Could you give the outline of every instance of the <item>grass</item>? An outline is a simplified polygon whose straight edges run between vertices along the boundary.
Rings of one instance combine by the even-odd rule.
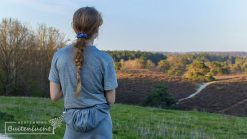
[[[243,117],[238,117],[207,113],[188,111],[167,110],[155,108],[135,106],[120,104],[115,104],[111,109],[111,115],[113,123],[113,135],[114,139],[190,139],[236,139],[247,138],[247,118]],[[52,118],[60,116],[63,109],[63,100],[53,104],[49,99],[44,98],[10,97],[0,97],[0,111],[2,114],[0,118],[0,133],[4,133],[4,121],[39,121],[52,119]],[[54,135],[11,135],[11,137],[19,139],[39,139],[43,138],[50,139],[61,139],[63,136],[65,128],[65,124],[63,123],[62,127],[57,128]]]

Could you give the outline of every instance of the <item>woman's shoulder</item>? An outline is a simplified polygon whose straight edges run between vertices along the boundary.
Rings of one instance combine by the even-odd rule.
[[[107,65],[113,63],[113,59],[111,55],[109,53],[102,51],[101,50],[102,56],[102,60],[104,60],[105,65]]]
[[[107,52],[103,50],[101,50],[97,48],[96,47],[97,51],[97,56],[101,59],[108,63],[108,62],[112,62],[113,60],[112,56]]]
[[[70,53],[72,53],[68,50],[71,50],[71,45],[67,45],[63,47],[59,47],[55,48],[55,51],[53,55],[53,59],[63,59],[63,60],[67,58],[69,55],[70,57]]]
[[[68,53],[69,54],[71,50],[72,52],[72,47],[73,49],[72,45],[66,45],[63,47],[56,48],[56,52],[54,52],[58,55],[60,55]]]

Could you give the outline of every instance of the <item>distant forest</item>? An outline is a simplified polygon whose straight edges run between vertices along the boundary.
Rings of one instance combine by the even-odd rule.
[[[200,81],[209,81],[214,80],[214,76],[217,75],[236,74],[243,73],[247,71],[247,59],[244,55],[244,53],[240,53],[232,52],[234,53],[226,52],[200,52],[194,53],[196,52],[186,53],[166,53],[167,55],[163,53],[141,52],[139,51],[106,51],[112,56],[115,61],[115,65],[116,69],[120,70],[133,69],[148,69],[158,71],[156,70],[166,73],[171,76],[179,76],[189,80]],[[240,56],[232,56],[234,55],[242,55]]]
[[[219,52],[215,51],[203,52],[197,51],[199,52],[162,52],[162,54],[167,55],[177,55],[192,54],[203,54],[201,53],[207,54],[211,54],[223,56],[227,56],[242,57],[247,57],[247,52],[234,51],[230,52],[225,52],[223,51]]]
[[[3,19],[0,23],[0,95],[40,96],[40,97],[49,96],[49,85],[48,76],[50,68],[52,56],[57,49],[65,46],[68,42],[66,39],[65,34],[61,33],[58,29],[44,25],[38,25],[35,29],[22,23],[15,19]],[[213,52],[205,53],[175,53],[132,51],[105,51],[112,56],[115,62],[115,66],[116,70],[147,69],[155,71],[159,71],[171,76],[180,76],[182,80],[207,81],[214,80],[214,75],[222,75],[243,73],[247,71],[247,64],[246,53],[230,52],[224,53]]]

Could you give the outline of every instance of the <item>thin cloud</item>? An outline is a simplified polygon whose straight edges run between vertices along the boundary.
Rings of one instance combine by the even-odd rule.
[[[62,15],[67,15],[67,14],[71,8],[73,9],[76,4],[70,1],[61,1],[55,0],[51,1],[41,0],[8,0],[7,2],[14,4],[23,5],[28,7],[39,11],[42,12],[57,14]]]

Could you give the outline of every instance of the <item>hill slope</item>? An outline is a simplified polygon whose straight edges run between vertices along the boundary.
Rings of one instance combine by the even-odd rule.
[[[150,94],[151,90],[158,84],[160,84],[167,85],[168,89],[168,92],[172,94],[175,98],[177,100],[185,97],[196,91],[195,87],[196,88],[197,84],[194,82],[188,81],[184,81],[179,77],[173,76],[169,76],[166,74],[162,72],[137,69],[135,70],[118,70],[117,72],[119,85],[116,91],[117,92],[116,97],[116,102],[121,103],[127,104],[142,105],[145,100]]]
[[[200,138],[211,139],[215,138],[219,139],[232,138],[236,139],[241,138],[247,138],[247,118],[245,118],[205,113],[168,110],[161,109],[127,105],[119,104],[115,104],[111,110],[111,116],[112,116],[114,131],[113,129],[114,138],[119,139],[150,139],[155,138],[159,139],[168,138]],[[37,121],[48,120],[59,116],[63,110],[63,102],[52,103],[49,99],[43,98],[10,97],[0,97],[0,111],[2,115],[0,115],[0,133],[4,133],[4,121]],[[53,139],[61,139],[63,136],[65,126],[63,123],[62,127],[57,128],[54,135],[14,135],[13,138],[38,139],[42,138]],[[3,116],[3,114],[7,115],[9,116]]]

